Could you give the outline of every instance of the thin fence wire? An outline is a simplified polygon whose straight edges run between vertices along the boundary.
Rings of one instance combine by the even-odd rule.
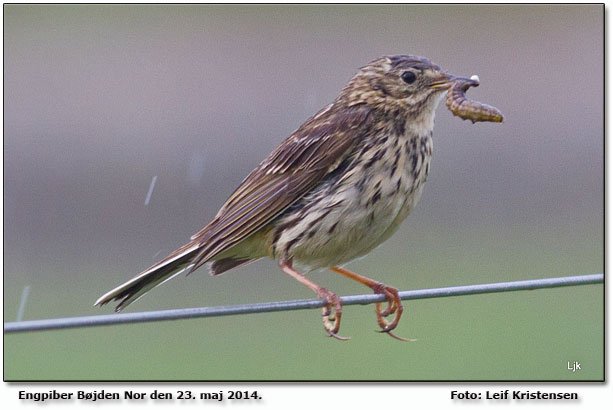
[[[4,323],[4,333],[10,333],[87,327],[159,321],[260,313],[322,308],[326,302],[320,299],[310,299],[229,306],[188,308],[156,311],[98,315],[12,322]],[[494,283],[416,290],[402,291],[398,293],[402,300],[411,300],[480,294],[572,286],[604,283],[604,273],[597,274]],[[364,294],[341,297],[344,306],[351,305],[365,305],[385,301],[385,295]]]

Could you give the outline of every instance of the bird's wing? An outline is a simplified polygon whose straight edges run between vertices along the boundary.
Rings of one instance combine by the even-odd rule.
[[[351,147],[361,140],[361,136],[368,129],[371,120],[370,111],[363,107],[353,107],[348,109],[336,110],[329,106],[303,124],[300,128],[278,146],[264,161],[248,175],[220,209],[214,220],[192,237],[193,242],[198,242],[201,248],[198,253],[192,260],[194,270],[221,252],[229,248],[259,229],[314,187],[328,173],[333,171],[349,154]]]

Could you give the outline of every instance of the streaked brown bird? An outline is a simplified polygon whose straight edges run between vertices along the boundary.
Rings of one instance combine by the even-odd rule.
[[[362,68],[348,83],[333,102],[309,119],[282,143],[248,175],[225,203],[211,222],[191,237],[191,241],[135,277],[99,298],[95,304],[101,305],[114,300],[119,302],[115,311],[120,311],[153,288],[187,269],[189,274],[206,263],[212,276],[264,257],[276,259],[281,270],[308,287],[327,303],[323,310],[324,329],[331,336],[342,339],[338,334],[342,309],[341,299],[334,293],[315,283],[293,266],[296,262],[305,272],[326,268],[366,285],[376,293],[385,295],[387,306],[375,305],[379,330],[397,338],[391,331],[396,328],[403,310],[397,289],[349,271],[340,266],[368,253],[392,235],[418,202],[429,171],[432,152],[432,133],[436,108],[444,94],[459,77],[447,74],[426,58],[406,55],[380,57]]]

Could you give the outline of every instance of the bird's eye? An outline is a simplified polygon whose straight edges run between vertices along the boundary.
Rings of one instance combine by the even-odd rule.
[[[406,71],[402,73],[401,77],[404,82],[408,84],[409,84],[413,83],[416,79],[416,75],[414,72],[410,71]]]

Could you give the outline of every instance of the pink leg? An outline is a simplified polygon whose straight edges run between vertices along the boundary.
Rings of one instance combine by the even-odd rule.
[[[403,306],[399,297],[397,289],[392,287],[386,286],[379,282],[339,267],[332,267],[331,270],[371,288],[375,294],[382,294],[386,297],[388,304],[387,308],[382,312],[381,302],[376,304],[377,322],[382,330],[380,331],[388,334],[395,339],[403,341],[410,341],[413,339],[406,339],[395,335],[391,331],[395,329],[398,324],[403,311]],[[389,322],[384,318],[395,313],[394,321]]]
[[[336,294],[318,285],[293,268],[291,261],[285,261],[278,263],[282,271],[309,288],[316,293],[319,298],[325,299],[327,303],[325,307],[322,308],[322,314],[325,331],[332,337],[341,340],[347,340],[350,338],[342,337],[337,334],[340,327],[341,316],[342,312],[342,301]],[[332,312],[332,308],[334,308],[334,312]]]

